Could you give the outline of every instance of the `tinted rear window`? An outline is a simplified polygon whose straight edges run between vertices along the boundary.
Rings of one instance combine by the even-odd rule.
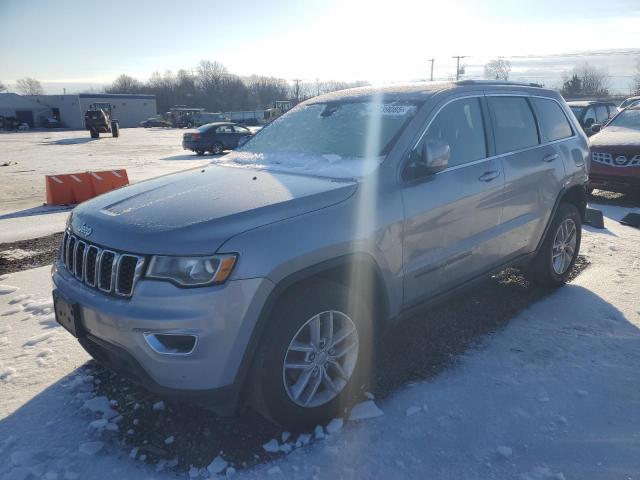
[[[494,128],[497,154],[501,154],[534,146],[539,143],[538,134],[534,116],[530,106],[526,98],[522,97],[508,96],[496,96],[488,98],[489,104],[493,114]]]
[[[543,137],[548,141],[558,140],[572,136],[573,132],[569,122],[559,104],[553,100],[538,98],[532,98],[533,102],[537,110],[539,118],[538,119]]]

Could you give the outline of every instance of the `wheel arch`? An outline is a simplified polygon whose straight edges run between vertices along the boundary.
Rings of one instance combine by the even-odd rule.
[[[260,345],[268,329],[271,316],[276,306],[297,290],[312,282],[320,280],[332,281],[347,287],[355,276],[358,286],[359,294],[364,296],[364,300],[373,314],[374,330],[378,331],[385,328],[389,315],[389,298],[380,269],[372,256],[366,253],[353,253],[325,261],[302,269],[292,273],[280,280],[267,298],[257,321],[246,349],[235,381],[239,395],[245,397],[248,392],[247,383],[251,366]]]

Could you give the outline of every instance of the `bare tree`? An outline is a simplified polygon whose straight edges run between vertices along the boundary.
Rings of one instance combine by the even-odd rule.
[[[571,73],[565,73],[563,80],[563,86],[561,92],[565,97],[605,97],[609,95],[609,77],[606,70],[593,67],[585,62],[584,64],[574,67]]]
[[[0,93],[3,92],[5,92],[7,90],[7,86],[3,83],[0,80]]]
[[[105,93],[117,93],[126,94],[141,93],[143,90],[143,84],[138,80],[125,74],[121,74],[112,84],[105,89]]]
[[[507,81],[511,70],[511,65],[509,60],[498,58],[490,61],[484,66],[484,77],[488,79],[503,80]]]
[[[16,85],[17,90],[24,95],[44,95],[44,90],[42,86],[38,80],[28,77],[26,77],[21,79],[17,80]]]

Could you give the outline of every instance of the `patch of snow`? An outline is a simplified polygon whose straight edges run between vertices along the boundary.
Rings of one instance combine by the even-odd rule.
[[[227,468],[228,464],[222,457],[218,455],[207,467],[208,473],[214,475],[220,473]]]
[[[496,450],[497,454],[506,459],[510,458],[512,455],[513,451],[511,447],[505,446],[498,446]]]
[[[175,437],[173,436],[169,436],[164,440],[164,444],[166,445],[170,445],[174,443]]]
[[[325,436],[324,430],[322,426],[321,425],[317,425],[314,430],[314,435],[316,439],[323,439]]]
[[[104,442],[98,441],[92,441],[88,442],[84,442],[80,444],[79,448],[79,452],[83,454],[88,456],[92,456],[102,450],[104,446]]]
[[[166,409],[165,403],[163,401],[159,401],[155,403],[154,403],[152,407],[153,410],[156,411],[162,411]]]
[[[262,446],[264,450],[270,453],[275,453],[279,451],[279,444],[277,440],[275,439],[271,439],[266,443]]]
[[[342,418],[334,418],[327,424],[326,429],[327,433],[331,434],[335,434],[341,431],[343,424],[344,423]]]
[[[349,420],[354,421],[359,421],[379,417],[384,415],[384,411],[383,413],[372,400],[367,400],[362,402],[355,405],[352,409],[350,413]]]
[[[416,414],[422,411],[422,408],[417,406],[411,406],[406,409],[405,415],[407,416],[411,416]]]

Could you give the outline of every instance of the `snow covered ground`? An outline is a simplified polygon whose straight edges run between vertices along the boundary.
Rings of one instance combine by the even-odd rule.
[[[407,385],[383,401],[365,403],[350,414],[359,420],[336,421],[307,435],[281,435],[265,445],[265,451],[286,452],[274,455],[272,461],[249,470],[236,470],[234,478],[390,478],[469,479],[482,478],[535,480],[542,479],[640,479],[640,243],[640,231],[616,223],[630,209],[598,205],[605,213],[606,230],[585,229],[582,251],[592,263],[576,280],[513,318],[505,328],[480,339],[479,345],[458,358],[453,367],[429,380]],[[47,267],[16,273],[0,280],[0,479],[45,478],[172,478],[175,473],[153,471],[137,454],[116,441],[112,431],[118,428],[118,405],[111,405],[108,398],[93,396],[93,380],[82,366],[88,357],[52,318]],[[212,458],[208,469],[191,469],[193,477],[233,472],[223,453]],[[166,442],[180,442],[180,438],[167,438]]]
[[[80,130],[41,131],[10,133],[0,133],[0,165],[8,164],[0,167],[0,214],[25,210],[41,205],[45,200],[45,184],[44,175],[123,168],[127,169],[130,183],[192,167],[200,166],[210,161],[212,157],[198,157],[193,153],[182,149],[182,135],[185,130],[157,128],[130,128],[121,130],[120,138],[114,138],[107,134],[98,139],[91,139],[88,131]]]

